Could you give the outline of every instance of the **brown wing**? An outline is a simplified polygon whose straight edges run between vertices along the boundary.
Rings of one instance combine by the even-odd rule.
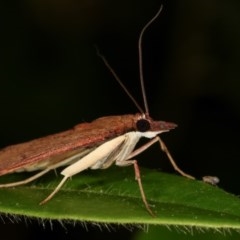
[[[90,123],[85,123],[77,125],[73,129],[27,142],[6,147],[0,151],[0,175],[6,174],[23,169],[26,169],[32,166],[43,166],[47,164],[49,166],[55,164],[72,155],[90,148],[95,148],[107,140],[120,135],[132,129],[133,119],[132,119],[134,115],[126,115],[122,116],[113,116],[100,118]]]

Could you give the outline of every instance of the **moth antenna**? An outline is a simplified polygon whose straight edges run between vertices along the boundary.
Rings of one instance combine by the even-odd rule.
[[[114,77],[115,79],[120,85],[125,92],[130,98],[135,105],[142,114],[144,114],[144,112],[142,108],[140,106],[136,100],[126,87],[116,73],[110,65],[104,56],[102,55],[97,47],[98,46],[95,46],[97,53],[97,54],[102,60],[106,66],[110,71]]]
[[[145,25],[141,31],[138,42],[138,46],[139,60],[139,74],[141,87],[143,100],[144,104],[145,111],[146,115],[149,115],[149,111],[146,94],[144,82],[143,72],[142,49],[142,41],[143,35],[145,31],[155,20],[160,14],[163,8],[163,5],[161,5],[158,11],[152,19]]]

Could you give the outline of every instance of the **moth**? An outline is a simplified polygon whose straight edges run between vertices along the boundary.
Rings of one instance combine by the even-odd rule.
[[[0,188],[9,187],[14,187],[26,184],[35,180],[50,171],[67,165],[61,172],[63,178],[53,192],[39,204],[43,204],[50,200],[61,188],[64,183],[71,177],[87,169],[104,169],[109,167],[114,163],[118,166],[133,166],[135,171],[135,177],[138,183],[142,200],[146,208],[150,215],[155,216],[149,205],[143,189],[138,163],[135,157],[155,143],[159,143],[161,148],[167,155],[175,170],[184,176],[193,179],[195,178],[183,172],[176,164],[166,146],[159,136],[159,134],[174,129],[177,125],[173,123],[162,121],[155,121],[150,117],[147,102],[144,85],[142,65],[142,41],[143,35],[146,30],[159,15],[162,10],[162,5],[156,14],[143,28],[140,34],[138,42],[139,56],[140,81],[145,109],[144,111],[122,83],[117,75],[102,55],[98,51],[98,54],[102,59],[105,64],[110,70],[115,78],[135,104],[140,113],[126,115],[101,117],[89,123],[82,123],[69,130],[30,141],[6,147],[0,151],[0,176],[7,174],[25,171],[38,171],[36,174],[29,178],[17,182],[1,184]],[[150,139],[145,145],[135,149],[137,142],[143,137]]]

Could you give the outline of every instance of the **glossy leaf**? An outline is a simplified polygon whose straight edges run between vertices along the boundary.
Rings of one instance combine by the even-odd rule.
[[[147,198],[153,210],[156,214],[156,217],[151,217],[146,210],[141,199],[137,183],[134,179],[134,173],[132,168],[113,168],[107,170],[87,171],[76,176],[69,180],[57,195],[53,199],[43,206],[39,206],[39,202],[45,198],[54,188],[60,180],[61,176],[56,177],[53,173],[43,177],[31,184],[20,187],[5,189],[0,189],[0,212],[8,214],[13,214],[48,219],[89,221],[93,222],[127,224],[152,224],[194,226],[212,228],[240,228],[240,202],[239,198],[223,191],[217,187],[211,186],[202,182],[186,179],[180,176],[167,174],[153,170],[142,169],[142,180]],[[8,181],[25,176],[25,174],[13,174],[2,178],[2,181]]]

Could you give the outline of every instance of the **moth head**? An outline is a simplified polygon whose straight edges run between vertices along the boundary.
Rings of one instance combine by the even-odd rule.
[[[153,120],[150,116],[143,114],[138,117],[136,121],[136,131],[143,133],[146,137],[150,137],[155,136],[163,132],[166,132],[178,126],[174,123],[162,121],[157,121]]]

